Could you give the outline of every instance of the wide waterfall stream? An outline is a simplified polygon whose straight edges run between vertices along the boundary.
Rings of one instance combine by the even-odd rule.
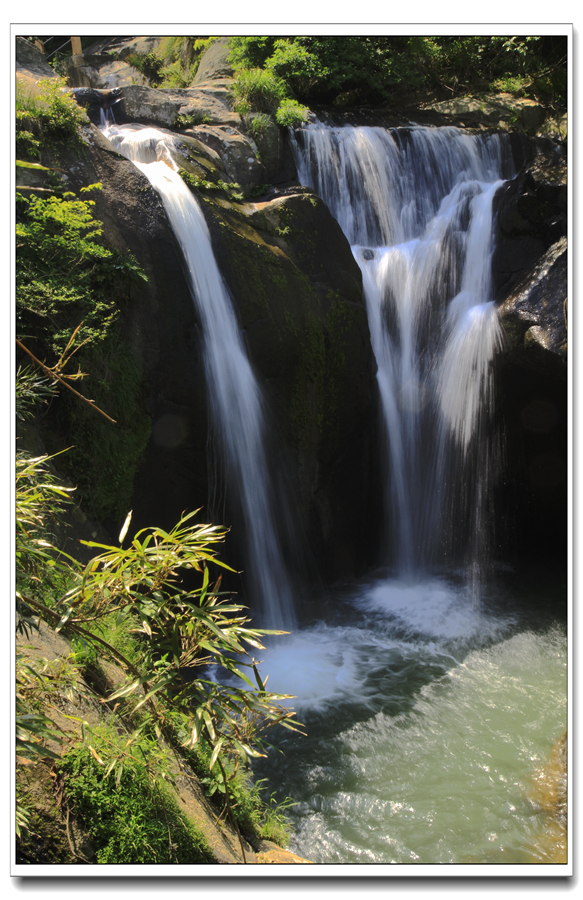
[[[551,815],[558,782],[542,771],[566,727],[567,680],[565,586],[556,574],[545,583],[539,574],[513,573],[494,550],[492,484],[502,464],[500,439],[495,426],[492,364],[503,335],[490,289],[494,194],[513,169],[500,136],[474,137],[452,128],[414,128],[393,132],[379,128],[333,128],[315,124],[292,139],[299,179],[324,199],[342,227],[361,269],[386,434],[387,570],[365,584],[335,593],[320,619],[267,650],[263,666],[272,690],[290,692],[308,735],[281,738],[278,752],[257,768],[279,800],[294,798],[292,850],[318,863],[463,864],[512,864],[565,862],[566,828]]]
[[[263,450],[264,415],[260,393],[242,344],[231,303],[215,262],[203,216],[167,153],[164,134],[138,126],[109,127],[106,132],[119,151],[134,160],[158,190],[186,258],[203,330],[209,391],[231,474],[246,515],[250,558],[257,594],[274,627],[287,626],[293,633],[275,640],[259,656],[269,689],[290,694],[308,735],[273,735],[278,749],[254,769],[278,800],[294,799],[288,813],[294,827],[289,849],[319,864],[512,864],[564,862],[566,829],[551,813],[553,786],[540,774],[567,725],[567,673],[565,585],[560,578],[510,570],[492,531],[492,484],[503,462],[494,413],[492,362],[502,345],[502,331],[490,290],[493,200],[498,187],[514,172],[499,136],[475,137],[453,129],[411,128],[403,131],[314,125],[297,134],[293,141],[300,182],[313,188],[326,202],[346,234],[362,273],[385,428],[386,555],[383,569],[363,582],[313,600],[311,621],[295,628],[292,599],[281,559]]]

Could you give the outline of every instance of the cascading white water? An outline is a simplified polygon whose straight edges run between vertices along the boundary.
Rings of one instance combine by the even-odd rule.
[[[492,359],[500,343],[499,325],[489,286],[492,201],[501,177],[501,153],[498,138],[474,138],[452,129],[413,129],[402,135],[378,129],[322,129],[308,129],[296,151],[301,181],[314,187],[326,200],[348,236],[362,271],[393,473],[387,498],[394,498],[399,534],[397,549],[400,574],[418,577],[378,580],[335,597],[332,617],[269,645],[260,668],[272,691],[292,694],[308,735],[273,734],[284,754],[270,754],[255,774],[268,778],[267,795],[294,797],[292,850],[318,863],[414,865],[455,864],[557,863],[565,860],[566,826],[532,789],[554,742],[566,726],[566,642],[560,590],[554,572],[548,589],[536,573],[509,579],[509,587],[486,583],[479,604],[468,603],[468,585],[457,577],[421,573],[422,563],[448,546],[452,523],[471,536],[470,554],[480,555],[492,455],[488,441]],[[216,267],[203,215],[176,172],[161,132],[133,127],[108,130],[119,150],[134,159],[160,193],[187,260],[205,337],[208,387],[234,477],[239,483],[253,552],[261,558],[262,596],[276,601],[270,624],[288,626],[290,602],[265,490],[262,401],[243,348],[229,297]]]
[[[290,629],[294,624],[293,602],[277,536],[269,490],[268,468],[264,448],[265,423],[261,392],[243,344],[232,303],[214,257],[208,228],[199,205],[181,177],[169,151],[169,136],[155,129],[137,125],[103,126],[104,133],[120,153],[132,161],[147,177],[162,199],[168,218],[183,252],[203,332],[205,368],[214,424],[219,432],[226,461],[228,483],[233,494],[238,495],[244,518],[247,543],[247,559],[255,599],[260,601],[264,622],[268,627]]]
[[[486,426],[491,413],[492,359],[501,345],[501,328],[495,305],[491,301],[492,204],[495,192],[501,184],[502,158],[499,136],[475,137],[453,128],[410,128],[399,132],[369,127],[336,128],[315,124],[301,131],[301,142],[292,139],[300,181],[311,186],[325,200],[347,236],[362,273],[390,461],[386,505],[392,512],[389,525],[399,574],[410,577],[433,562],[454,562],[455,531],[465,530],[471,537],[462,560],[471,567],[482,562],[485,525],[482,515],[486,490],[483,470],[494,467]]]
[[[512,174],[499,137],[474,137],[453,129],[329,128],[314,124],[293,141],[300,180],[324,198],[346,234],[362,273],[389,455],[387,494],[397,573],[338,593],[325,621],[317,621],[282,644],[269,647],[261,668],[272,690],[291,693],[308,737],[279,736],[281,751],[256,766],[278,799],[293,797],[291,849],[319,864],[381,864],[400,865],[497,865],[565,862],[567,849],[565,822],[534,788],[539,778],[553,794],[544,765],[566,726],[566,636],[556,572],[546,588],[539,573],[486,572],[492,479],[498,464],[492,418],[492,361],[501,344],[500,322],[490,291],[493,199],[503,177]]]

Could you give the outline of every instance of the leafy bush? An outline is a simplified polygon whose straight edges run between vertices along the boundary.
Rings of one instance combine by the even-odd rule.
[[[63,78],[40,79],[37,89],[33,92],[18,80],[16,86],[16,126],[17,146],[21,146],[25,135],[28,142],[33,144],[33,150],[38,151],[42,142],[51,143],[66,141],[80,149],[82,145],[78,132],[79,127],[89,121],[85,112],[72,97]]]
[[[68,775],[67,792],[92,827],[97,808],[100,823],[92,833],[99,844],[99,862],[192,861],[194,835],[184,845],[167,831],[186,827],[157,781],[162,773],[159,738],[164,737],[171,748],[182,744],[185,756],[197,752],[210,786],[217,782],[233,820],[259,832],[274,813],[262,813],[265,807],[238,773],[239,764],[264,753],[265,730],[277,724],[294,729],[293,712],[279,705],[284,696],[268,693],[244,644],[261,650],[262,631],[249,629],[242,607],[228,601],[209,580],[209,565],[227,567],[217,559],[214,545],[224,538],[224,530],[211,526],[190,524],[194,513],[184,517],[170,533],[156,528],[137,532],[127,549],[87,542],[87,546],[102,551],[84,568],[57,549],[51,526],[70,494],[48,470],[48,457],[32,459],[19,452],[16,489],[17,535],[17,601],[20,629],[35,628],[34,614],[59,630],[65,629],[73,641],[72,672],[95,664],[97,658],[110,660],[126,671],[128,681],[108,698],[123,707],[133,700],[129,715],[140,718],[134,732],[120,744],[114,728],[89,730],[82,722],[83,744],[66,757],[62,771]],[[51,721],[31,699],[43,677],[22,666],[17,708],[21,761],[55,755],[43,742],[60,739]],[[18,414],[21,419],[30,416],[35,391],[47,392],[46,385],[29,373],[19,373]],[[45,571],[53,567],[63,573],[62,594],[58,599],[47,597]],[[217,682],[207,674],[208,665],[220,666],[235,681]],[[17,828],[26,829],[28,820],[26,803],[18,806]],[[157,840],[161,833],[153,822],[165,820],[165,857]],[[126,830],[112,807],[124,809],[132,827]],[[129,514],[119,537],[123,544],[131,519]],[[58,684],[66,690],[73,689],[78,672],[68,687],[60,676]],[[109,804],[114,785],[122,792]],[[84,775],[93,766],[90,787]],[[199,585],[184,584],[195,574]]]
[[[230,60],[239,71],[261,68],[284,80],[290,93],[301,101],[325,103],[341,102],[364,103],[398,102],[412,90],[422,89],[427,93],[447,97],[469,91],[485,90],[499,79],[527,78],[523,86],[545,98],[566,99],[566,38],[550,36],[390,36],[348,36],[329,35],[280,38],[255,36],[230,37]]]
[[[153,52],[145,54],[143,53],[135,52],[129,54],[126,61],[144,75],[144,76],[153,87],[158,86],[162,80],[161,71],[164,62]]]
[[[287,99],[282,101],[276,113],[276,120],[279,125],[283,127],[297,127],[307,120],[310,112],[308,108],[300,104],[296,101],[292,99]]]
[[[61,195],[48,198],[18,194],[19,220],[16,225],[17,256],[16,285],[17,333],[22,336],[34,334],[45,350],[61,355],[77,325],[83,322],[78,337],[80,341],[94,344],[105,340],[118,314],[119,301],[127,296],[132,283],[147,279],[132,256],[106,247],[99,241],[104,227],[92,216],[93,200],[79,199],[70,191]],[[82,194],[100,189],[100,183],[81,189]]]
[[[218,37],[169,36],[161,40],[156,56],[163,62],[158,74],[161,80],[159,86],[165,88],[185,88],[191,85],[199,66],[201,55]]]
[[[315,84],[330,75],[330,68],[322,63],[318,56],[298,41],[292,41],[281,39],[275,41],[272,55],[266,60],[265,67],[287,83],[294,93],[307,97]]]
[[[267,114],[262,113],[258,113],[249,117],[248,130],[249,132],[255,140],[259,140],[265,136],[268,130],[272,120]]]
[[[287,96],[288,90],[284,82],[271,71],[256,68],[241,71],[235,79],[232,89],[232,93],[235,99],[235,108],[241,115],[245,115],[250,109],[274,115],[280,103]]]

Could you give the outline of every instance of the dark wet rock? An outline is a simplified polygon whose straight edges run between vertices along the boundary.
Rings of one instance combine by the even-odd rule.
[[[375,501],[369,436],[375,419],[374,365],[361,286],[361,274],[342,231],[324,203],[312,193],[290,186],[287,193],[262,202],[241,204],[207,203],[205,207],[218,264],[237,306],[251,360],[263,383],[270,409],[270,418],[286,449],[287,469],[281,495],[291,497],[300,515],[300,529],[308,538],[308,545],[327,576],[359,571],[364,564],[370,531],[367,515]]]
[[[493,285],[495,296],[499,301],[509,295],[528,271],[533,267],[550,247],[567,234],[567,168],[559,148],[558,152],[540,153],[497,193],[494,204],[497,212],[494,255],[493,260]]]
[[[562,238],[550,248],[521,281],[499,308],[507,336],[512,347],[523,347],[534,351],[533,360],[538,358],[538,348],[542,348],[565,359],[567,350],[567,238]]]
[[[71,94],[79,105],[84,107],[91,122],[96,125],[100,124],[102,111],[107,111],[111,110],[115,116],[115,109],[121,98],[121,88],[107,89],[100,89],[88,87],[77,87],[72,89]]]
[[[343,233],[324,203],[306,188],[288,181],[257,203],[232,202],[224,192],[213,190],[196,192],[211,231],[215,256],[232,296],[252,363],[264,391],[274,427],[270,457],[282,459],[278,476],[282,496],[291,496],[298,511],[298,533],[304,534],[309,550],[330,578],[362,571],[372,544],[370,510],[376,503],[370,435],[376,418],[374,367],[359,271]],[[209,508],[212,478],[208,468],[210,430],[199,318],[185,278],[182,255],[171,232],[161,201],[145,177],[127,160],[123,159],[95,126],[85,127],[86,150],[81,158],[68,151],[59,158],[69,189],[76,191],[90,183],[101,182],[104,190],[95,195],[94,215],[104,223],[104,238],[119,251],[130,250],[147,273],[148,284],[140,283],[123,314],[124,341],[143,367],[143,408],[152,420],[151,436],[134,486],[133,525],[171,527],[185,509]],[[227,181],[222,159],[213,149],[190,134],[174,135],[173,161],[203,176],[206,171]]]

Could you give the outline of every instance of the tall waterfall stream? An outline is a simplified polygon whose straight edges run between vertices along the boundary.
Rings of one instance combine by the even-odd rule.
[[[271,628],[293,627],[295,619],[290,591],[279,544],[268,484],[265,477],[267,469],[264,446],[264,413],[261,392],[242,341],[231,300],[214,258],[209,232],[201,209],[181,177],[167,147],[169,136],[153,128],[137,125],[103,125],[102,130],[120,153],[132,161],[147,177],[162,199],[168,218],[183,252],[193,294],[202,326],[206,376],[214,427],[218,430],[230,488],[239,499],[245,523],[248,563],[255,595]]]
[[[164,134],[137,126],[109,127],[107,137],[145,173],[160,195],[186,258],[204,334],[208,389],[232,475],[246,513],[250,562],[261,603],[271,603],[271,625],[290,627],[293,634],[273,641],[261,657],[271,690],[290,694],[308,735],[275,735],[278,749],[254,769],[277,799],[293,798],[291,850],[319,864],[516,864],[564,862],[566,831],[549,812],[540,775],[553,745],[566,729],[567,653],[564,607],[564,585],[531,572],[529,578],[504,566],[492,533],[491,485],[502,462],[493,412],[492,362],[502,345],[501,327],[490,289],[493,196],[513,170],[500,137],[471,136],[455,129],[413,128],[405,131],[313,125],[292,141],[300,180],[324,199],[347,236],[362,273],[385,428],[386,458],[386,569],[315,604],[313,620],[296,628],[264,471],[264,415],[260,392],[241,341],[229,296],[215,263],[205,220],[167,153]]]

